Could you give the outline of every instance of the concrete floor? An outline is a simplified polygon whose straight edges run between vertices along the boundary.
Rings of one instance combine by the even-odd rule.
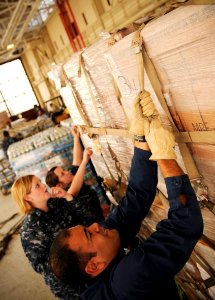
[[[0,300],[51,300],[56,299],[45,284],[41,275],[37,274],[30,265],[22,249],[20,241],[19,234],[13,232],[17,225],[21,219],[19,215],[17,215],[18,209],[17,211],[16,205],[13,201],[10,194],[5,197],[0,191],[0,253],[2,253],[2,242],[6,236],[11,235],[11,239],[7,247],[3,256],[0,260]]]

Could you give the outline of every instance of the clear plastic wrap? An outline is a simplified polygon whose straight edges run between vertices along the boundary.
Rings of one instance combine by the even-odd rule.
[[[148,23],[141,33],[146,51],[155,67],[168,108],[179,131],[209,131],[215,129],[215,103],[214,99],[215,91],[214,79],[215,75],[215,38],[215,5],[190,5],[180,7],[167,14]],[[91,127],[105,127],[127,128],[126,116],[130,119],[134,99],[140,90],[138,71],[138,64],[135,49],[130,46],[135,34],[131,33],[110,47],[104,46],[102,41],[85,50],[83,56],[89,73],[95,88],[92,88],[102,108],[104,112],[100,114],[102,121],[98,122],[92,100],[86,103],[86,99],[89,95],[89,90],[85,85],[85,93],[80,90],[80,101],[89,116]],[[177,278],[191,299],[209,299],[209,294],[213,299],[214,287],[206,288],[204,282],[207,278],[212,279],[215,268],[214,261],[214,247],[215,237],[213,228],[214,220],[215,186],[214,174],[215,168],[214,144],[205,144],[200,142],[187,144],[190,150],[205,184],[207,188],[199,181],[192,182],[200,201],[204,194],[200,198],[197,191],[202,188],[206,194],[204,199],[209,199],[208,205],[202,209],[204,221],[204,234],[202,239],[197,245],[187,265],[180,273]],[[119,137],[107,135],[100,135],[90,139],[86,134],[82,134],[82,140],[85,146],[93,146],[94,150],[92,161],[98,175],[118,180],[121,175],[124,181],[129,172],[133,148],[131,140]],[[169,206],[161,196],[161,200],[155,201],[149,215],[145,218],[142,233],[146,237],[153,232],[158,221],[165,217]],[[144,74],[144,86],[151,94],[153,100],[160,114],[162,122],[167,126],[171,127],[168,117],[162,108],[145,71]],[[111,77],[107,76],[107,66],[120,91],[122,106],[126,113],[119,109],[119,103],[111,101],[113,91],[109,81]],[[77,72],[77,64],[66,71],[78,91],[84,87],[78,85],[77,81],[72,72]],[[178,146],[176,146],[177,158],[181,167],[186,171],[183,159]],[[163,178],[159,172],[159,180],[158,187],[166,196],[166,191]],[[115,152],[120,167],[116,168],[115,161],[111,155],[110,148]],[[95,50],[101,46],[101,50],[97,50],[103,57],[97,56]],[[189,285],[192,280],[193,286]],[[82,84],[87,85],[83,80]]]

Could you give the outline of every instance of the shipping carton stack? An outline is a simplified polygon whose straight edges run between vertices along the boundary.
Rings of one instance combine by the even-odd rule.
[[[139,30],[124,37],[114,44],[108,45],[108,39],[99,41],[80,54],[75,54],[63,67],[68,86],[60,90],[70,106],[69,110],[74,123],[78,125],[82,133],[82,140],[85,146],[93,146],[94,150],[93,163],[98,175],[105,179],[106,186],[113,194],[118,188],[121,196],[125,190],[121,185],[126,183],[129,171],[133,148],[131,136],[128,131],[133,102],[138,92],[144,88],[149,91],[160,114],[162,122],[174,132],[177,142],[177,159],[182,168],[187,172],[194,187],[201,207],[204,220],[204,233],[202,238],[196,246],[191,258],[177,278],[179,282],[191,299],[215,299],[215,236],[214,232],[215,210],[215,181],[214,177],[215,169],[215,104],[214,100],[215,90],[214,80],[215,76],[215,25],[215,5],[186,5],[178,8],[141,26]],[[145,237],[155,230],[156,223],[166,215],[168,208],[166,197],[166,192],[161,174],[159,175],[158,196],[148,216],[144,221],[141,233]]]

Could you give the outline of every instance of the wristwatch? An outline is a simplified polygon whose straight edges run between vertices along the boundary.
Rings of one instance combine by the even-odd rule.
[[[134,136],[134,140],[140,142],[146,142],[145,136],[135,135]]]

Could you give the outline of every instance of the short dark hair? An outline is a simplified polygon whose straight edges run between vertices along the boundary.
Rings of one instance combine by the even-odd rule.
[[[49,187],[53,187],[57,186],[58,182],[59,184],[59,179],[57,175],[54,172],[57,167],[56,165],[55,167],[51,168],[48,172],[45,179],[46,183]]]
[[[92,257],[96,255],[96,253],[78,253],[74,251],[69,248],[69,242],[68,240],[70,236],[70,231],[67,229],[63,229],[57,236],[53,242],[50,249],[49,257],[49,261],[51,269],[54,274],[58,278],[63,282],[69,284],[73,288],[78,289],[80,285],[85,283],[90,277],[85,271],[85,266],[86,268],[87,263]]]
[[[6,130],[3,131],[3,136],[5,137],[9,137],[10,135],[8,131]]]

